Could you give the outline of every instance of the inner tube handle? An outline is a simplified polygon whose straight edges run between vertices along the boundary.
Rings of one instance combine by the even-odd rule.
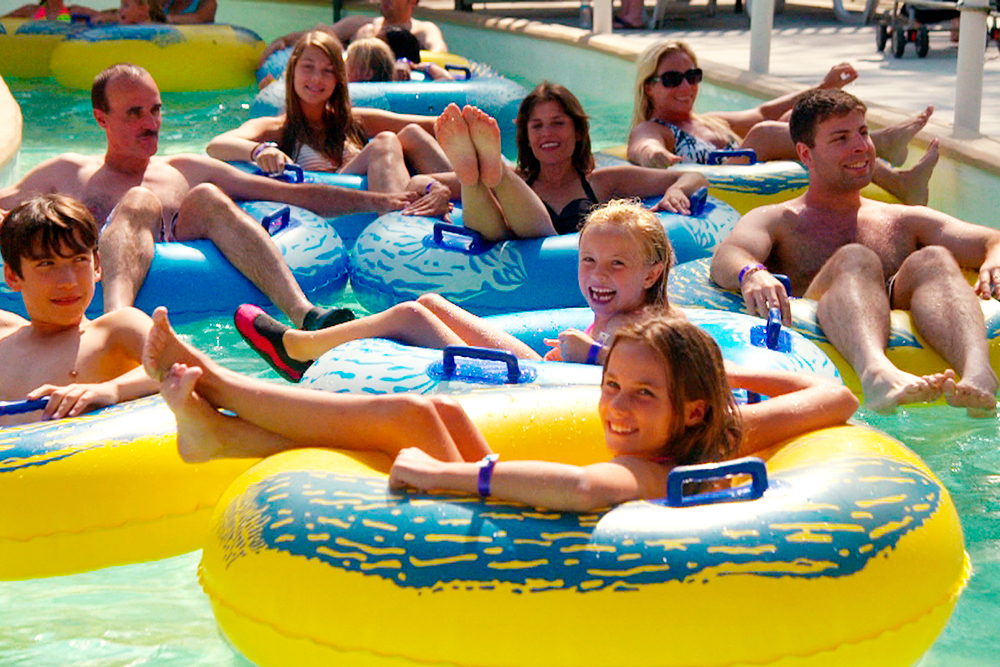
[[[261,220],[261,224],[271,237],[288,227],[290,221],[291,211],[289,206],[284,206],[265,216]]]
[[[11,401],[0,401],[0,415],[13,415],[26,413],[44,409],[47,405],[50,397],[46,396],[41,398],[30,400],[26,399]]]
[[[439,246],[442,244],[444,233],[467,237],[470,239],[469,252],[477,252],[485,246],[481,234],[477,231],[461,225],[457,225],[441,222],[434,222],[432,238],[434,244]]]
[[[751,500],[759,499],[768,488],[767,469],[763,461],[757,457],[746,457],[725,462],[675,467],[668,475],[665,504],[670,507],[688,507],[700,505]],[[734,475],[751,475],[751,484],[684,496],[684,484],[725,478]]]
[[[766,347],[771,350],[776,350],[778,349],[782,323],[781,312],[779,308],[775,307],[769,310],[766,327]]]
[[[453,345],[448,345],[443,349],[442,368],[445,377],[449,378],[453,376],[456,370],[456,357],[463,357],[482,360],[504,362],[507,367],[507,384],[517,384],[520,378],[521,372],[517,358],[512,352],[488,348]]]
[[[708,188],[704,186],[697,190],[689,197],[690,207],[690,215],[694,217],[700,217],[704,212],[707,202],[708,192]]]
[[[709,153],[707,165],[717,165],[721,164],[723,160],[731,158],[738,158],[743,157],[749,160],[748,164],[752,165],[757,163],[757,157],[755,149],[737,149],[733,150],[716,150]]]
[[[457,64],[453,63],[446,63],[443,68],[447,71],[457,71],[464,72],[466,81],[472,79],[472,73],[470,67]]]

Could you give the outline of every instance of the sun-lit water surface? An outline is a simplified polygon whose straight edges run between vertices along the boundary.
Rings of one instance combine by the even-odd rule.
[[[218,636],[209,604],[196,582],[197,553],[176,558],[65,577],[0,584],[0,665],[103,667],[117,665],[189,666],[246,664]],[[895,436],[916,450],[949,488],[960,513],[975,573],[947,629],[921,664],[938,667],[994,664],[1000,648],[995,629],[1000,613],[1000,436],[996,419],[973,421],[945,407],[906,409],[887,417],[860,412],[857,419]],[[9,83],[25,114],[24,142],[19,166],[21,173],[61,151],[95,152],[103,146],[103,135],[91,117],[89,97],[85,93],[63,90],[50,81],[32,82],[14,80]],[[165,115],[160,152],[201,151],[210,137],[246,119],[252,90],[164,95]],[[179,327],[182,334],[223,364],[254,376],[277,379],[271,370],[244,345],[229,320],[195,322]],[[622,143],[628,126],[629,101],[613,102],[575,87],[592,118],[594,144],[599,147]],[[744,98],[719,92],[718,104],[737,105]],[[301,19],[301,26],[325,18],[327,9],[311,8],[315,16]],[[358,307],[349,296],[343,302]]]

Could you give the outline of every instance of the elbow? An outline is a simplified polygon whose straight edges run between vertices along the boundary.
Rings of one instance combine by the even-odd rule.
[[[860,405],[860,401],[857,397],[850,389],[845,386],[836,386],[837,396],[837,404],[839,408],[838,415],[838,423],[844,423],[854,415]]]

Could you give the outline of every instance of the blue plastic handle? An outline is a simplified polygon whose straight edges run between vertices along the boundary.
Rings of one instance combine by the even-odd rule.
[[[30,400],[26,399],[13,401],[0,401],[0,415],[12,415],[26,413],[44,409],[47,405],[50,397],[46,396],[38,399]]]
[[[273,174],[266,172],[255,165],[255,174],[260,175],[294,184],[304,183],[304,171],[301,166],[289,163],[285,165],[284,172]]]
[[[290,222],[291,211],[289,206],[284,206],[267,215],[261,219],[261,223],[269,235],[273,236],[287,227]]]
[[[690,205],[691,216],[696,217],[700,217],[704,212],[707,203],[708,191],[708,187],[701,187],[692,194],[689,199]]]
[[[507,367],[507,384],[517,384],[522,373],[514,354],[508,351],[488,348],[449,345],[444,348],[442,360],[443,370],[445,377],[449,378],[453,376],[456,370],[456,357],[464,357],[505,363]]]
[[[451,63],[447,63],[443,66],[446,71],[459,71],[464,72],[465,76],[465,80],[470,80],[472,77],[471,69],[466,66]]]
[[[774,350],[778,349],[778,347],[782,325],[781,311],[777,308],[770,308],[766,326],[766,345],[768,349]]]
[[[760,498],[768,488],[767,470],[763,461],[756,457],[747,457],[719,463],[675,467],[668,475],[666,505],[672,507],[688,507],[715,503],[754,500]],[[684,491],[685,484],[726,478],[735,475],[750,475],[752,480],[750,485],[744,485],[685,496]]]
[[[456,225],[440,222],[435,222],[433,228],[432,238],[434,244],[438,246],[442,245],[445,232],[454,235],[468,237],[470,240],[467,250],[472,253],[478,252],[484,248],[485,244],[481,234],[475,230],[466,227],[461,225]]]
[[[757,156],[754,149],[737,149],[733,150],[723,150],[713,151],[709,153],[707,165],[717,165],[722,163],[722,161],[731,158],[747,158],[750,165],[757,163]]]

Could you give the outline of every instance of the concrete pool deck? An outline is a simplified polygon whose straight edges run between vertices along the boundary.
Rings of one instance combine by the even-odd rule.
[[[829,8],[786,4],[784,12],[774,16],[769,75],[756,75],[745,71],[749,66],[750,36],[748,15],[735,13],[733,4],[720,5],[715,16],[706,16],[702,7],[673,4],[679,9],[661,30],[622,30],[597,36],[579,28],[579,3],[567,2],[476,3],[474,12],[454,12],[454,0],[421,0],[419,17],[516,33],[595,49],[632,59],[651,43],[664,39],[680,39],[692,45],[709,79],[723,86],[739,88],[766,98],[817,83],[834,64],[847,61],[859,71],[859,78],[846,88],[871,106],[870,118],[875,126],[893,123],[922,110],[929,103],[936,107],[932,121],[917,139],[918,145],[939,137],[943,154],[1000,175],[1000,115],[995,111],[1000,105],[1000,51],[994,41],[986,49],[980,135],[957,135],[953,128],[957,46],[950,43],[947,31],[930,32],[930,51],[926,58],[918,58],[910,44],[900,60],[893,57],[888,46],[882,54],[876,50],[874,26],[851,26],[839,23]],[[651,2],[647,2],[647,13],[652,12]]]

